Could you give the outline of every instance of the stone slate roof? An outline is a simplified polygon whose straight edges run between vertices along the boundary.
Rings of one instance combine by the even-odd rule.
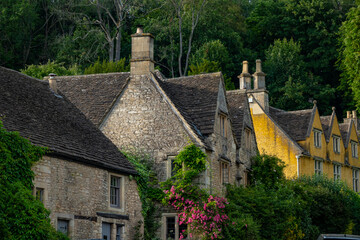
[[[321,116],[320,119],[324,133],[325,138],[328,143],[329,141],[331,132],[332,126],[331,128],[332,122],[332,115],[327,115],[329,116]]]
[[[221,79],[221,72],[216,72],[218,73],[203,74],[184,77],[161,80],[158,76],[157,79],[161,87],[177,108],[182,114],[186,120],[192,127],[195,133],[202,139],[206,136],[214,132],[214,126],[219,86]]]
[[[235,91],[228,91],[226,92],[227,96],[228,105],[230,113],[230,117],[232,122],[232,127],[237,141],[240,146],[241,142],[241,139],[244,122],[244,112],[246,111],[247,105],[247,96],[246,91],[237,90]]]
[[[341,135],[344,145],[345,148],[349,147],[348,146],[349,140],[351,133],[351,121],[350,121],[346,123],[343,123],[339,124],[339,127]]]
[[[309,126],[313,117],[313,109],[300,110],[296,111],[284,111],[274,108],[270,107],[269,112],[270,116],[279,124],[281,128],[287,132],[287,133],[293,140],[298,141],[305,140],[307,136],[308,132]]]
[[[88,120],[67,98],[53,93],[49,88],[49,83],[29,77],[20,73],[6,68],[0,67],[0,112],[5,128],[10,131],[18,131],[20,135],[30,140],[33,144],[48,147],[54,155],[79,162],[128,174],[136,174],[136,172],[125,156],[120,153],[115,145],[101,133],[101,131]]]
[[[129,71],[125,73],[118,73],[96,74],[72,76],[56,76],[58,89],[79,109],[98,127],[115,102],[117,98],[127,83],[130,75]]]

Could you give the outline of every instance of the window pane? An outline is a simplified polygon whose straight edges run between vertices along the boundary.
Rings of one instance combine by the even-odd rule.
[[[167,217],[166,220],[166,240],[173,239],[175,239],[175,217]]]
[[[62,233],[66,235],[68,235],[69,230],[68,229],[69,225],[69,221],[68,220],[64,220],[58,219],[57,226],[57,230]]]
[[[110,206],[115,207],[120,207],[120,177],[111,176],[110,196]]]

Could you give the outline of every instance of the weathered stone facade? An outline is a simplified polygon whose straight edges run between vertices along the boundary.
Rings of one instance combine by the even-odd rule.
[[[33,167],[35,173],[34,188],[39,188],[44,189],[44,206],[51,211],[50,219],[52,223],[56,228],[58,219],[69,221],[69,237],[72,239],[102,239],[102,222],[112,223],[112,228],[111,240],[115,240],[116,234],[115,225],[123,225],[122,232],[123,239],[132,239],[134,232],[134,228],[142,218],[141,211],[141,202],[137,190],[137,185],[135,180],[130,180],[128,176],[119,174],[118,173],[54,157],[44,156],[42,160]],[[122,186],[121,200],[124,205],[120,208],[114,208],[110,207],[109,193],[110,185],[109,180],[111,175],[118,176],[122,179],[121,188]]]

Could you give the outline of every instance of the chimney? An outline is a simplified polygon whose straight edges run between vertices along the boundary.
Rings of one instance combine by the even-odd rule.
[[[57,94],[57,85],[55,77],[57,75],[53,73],[50,73],[49,76],[49,84],[50,88],[54,91],[53,92]]]
[[[261,60],[259,59],[257,59],[256,62],[256,72],[253,74],[254,78],[254,89],[266,89],[265,84],[265,78],[266,74],[262,72]]]
[[[351,118],[351,111],[347,111],[347,119]]]
[[[248,70],[248,61],[243,61],[243,66],[242,73],[238,76],[239,80],[239,83],[240,89],[251,89],[251,75]]]
[[[142,27],[138,27],[135,34],[131,35],[132,39],[132,45],[130,65],[131,66],[130,71],[131,76],[138,75],[145,75],[150,73],[154,71],[154,54],[153,50],[154,44],[154,36],[148,33],[143,33]]]

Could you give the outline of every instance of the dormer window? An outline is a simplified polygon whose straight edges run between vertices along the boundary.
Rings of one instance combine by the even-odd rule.
[[[338,136],[333,136],[333,149],[335,153],[340,153],[340,137]]]
[[[321,148],[321,139],[322,131],[318,130],[319,129],[314,129],[314,146],[318,148]]]
[[[226,124],[227,121],[225,120],[227,119],[226,116],[227,115],[222,114],[218,115],[220,116],[220,135],[224,137],[227,137]]]
[[[357,142],[353,141],[352,140],[351,145],[352,157],[354,158],[358,158],[358,146]]]

